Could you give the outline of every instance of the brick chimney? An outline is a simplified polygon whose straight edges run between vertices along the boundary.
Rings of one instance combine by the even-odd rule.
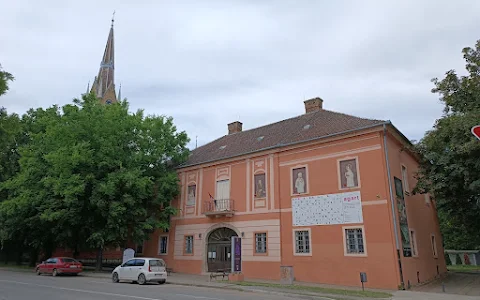
[[[229,124],[228,125],[228,134],[239,133],[237,132],[242,132],[242,123],[238,121],[236,121]]]
[[[321,98],[317,97],[315,98],[314,98],[304,101],[305,107],[305,113],[308,113],[318,111],[323,109],[323,101]]]

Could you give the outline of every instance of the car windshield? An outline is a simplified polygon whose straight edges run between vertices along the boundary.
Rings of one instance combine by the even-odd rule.
[[[150,260],[150,266],[156,266],[163,267],[165,266],[165,262],[162,260]]]
[[[62,261],[65,263],[72,263],[77,262],[75,259],[69,258],[62,258]]]

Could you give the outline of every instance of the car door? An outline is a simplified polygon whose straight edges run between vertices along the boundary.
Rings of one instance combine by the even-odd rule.
[[[132,280],[136,280],[142,271],[143,267],[145,264],[145,259],[136,259],[135,261],[135,265],[136,266],[132,267]]]
[[[45,267],[44,272],[48,274],[51,274],[53,271],[53,266],[56,260],[54,258],[50,258],[46,260]]]
[[[131,268],[134,267],[135,261],[135,259],[130,259],[121,266],[118,271],[119,279],[122,280],[131,280],[132,278],[132,274],[131,276],[132,271]]]
[[[49,264],[49,273],[53,273],[54,268],[55,269],[58,269],[60,267],[59,264],[59,260],[58,258],[54,258],[51,260],[51,264]]]
[[[47,266],[49,259],[45,260],[47,261],[41,262],[43,263],[39,265],[39,268],[40,272],[45,273],[46,273],[48,269],[47,270]]]

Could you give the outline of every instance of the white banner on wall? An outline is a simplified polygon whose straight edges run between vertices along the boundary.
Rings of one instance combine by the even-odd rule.
[[[363,216],[362,211],[361,196],[359,191],[353,192],[321,195],[293,198],[292,201],[292,214],[293,226],[329,225],[344,224],[363,223]]]

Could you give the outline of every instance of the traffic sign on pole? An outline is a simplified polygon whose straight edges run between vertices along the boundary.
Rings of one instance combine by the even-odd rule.
[[[477,137],[480,141],[480,125],[478,125],[473,127],[472,127],[471,131],[473,135]]]

